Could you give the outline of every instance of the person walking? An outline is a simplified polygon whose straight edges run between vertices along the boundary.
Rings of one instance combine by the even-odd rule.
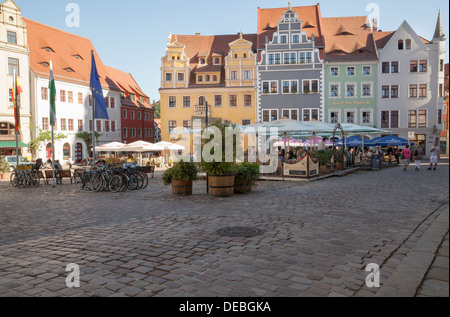
[[[417,145],[414,151],[414,156],[416,171],[420,171],[421,163],[422,158],[423,160],[423,156],[424,154],[422,148],[420,145]]]
[[[405,149],[402,151],[403,159],[404,171],[406,172],[411,162],[411,150],[408,148],[411,146],[407,145]]]
[[[431,150],[430,162],[430,166],[428,170],[433,170],[433,163],[434,165],[434,170],[436,170],[438,164],[440,151],[439,147],[438,147],[436,142],[435,142],[433,147]]]

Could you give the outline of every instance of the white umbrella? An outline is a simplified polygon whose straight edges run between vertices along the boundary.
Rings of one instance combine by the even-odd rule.
[[[126,145],[123,149],[123,151],[130,152],[140,152],[138,153],[147,152],[156,152],[163,151],[165,147],[159,146],[159,145],[143,141],[139,141]]]
[[[121,152],[126,145],[122,143],[118,142],[114,142],[106,144],[96,147],[96,151],[99,152]]]
[[[155,144],[161,147],[165,150],[175,151],[176,150],[185,150],[185,147],[181,145],[176,144],[163,141]]]

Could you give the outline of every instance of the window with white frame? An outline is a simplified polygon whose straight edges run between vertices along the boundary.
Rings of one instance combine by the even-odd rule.
[[[330,84],[330,97],[334,97],[335,98],[339,97],[340,93],[339,95],[339,84],[335,83],[337,84]]]
[[[362,86],[362,96],[367,97],[371,97],[372,95],[372,84],[370,83],[363,83]]]
[[[263,118],[263,122],[269,122],[278,120],[278,110],[276,109],[266,109],[268,110],[263,110],[262,113]]]
[[[282,92],[284,94],[294,94],[298,93],[298,81],[296,80],[284,80],[286,81],[282,81],[282,87],[283,85]]]
[[[348,83],[350,84],[346,84],[346,96],[347,98],[351,98],[356,97],[356,85],[353,83]]]
[[[244,75],[244,79],[247,80],[251,79],[251,71],[249,70],[244,70],[244,74],[242,75]]]
[[[330,76],[333,77],[338,77],[339,75],[339,67],[331,67],[330,72]]]
[[[362,113],[362,123],[367,124],[372,123],[372,112],[367,110],[363,110]]]
[[[363,73],[362,71],[363,76],[370,76],[372,73],[372,67],[370,66],[363,66]]]
[[[319,109],[315,108],[310,108],[312,109],[303,109],[303,121],[307,122],[312,121],[318,121],[319,119]]]
[[[299,55],[299,63],[301,64],[306,63],[306,54],[304,52],[300,52]]]
[[[291,120],[295,120],[295,121],[299,120],[299,115],[298,117],[299,110],[297,109],[283,109],[282,112],[282,118],[286,118]]]
[[[347,67],[347,73],[346,71],[347,76],[355,76],[355,67],[351,66],[353,67]]]
[[[312,63],[312,52],[307,52],[306,55],[306,63]]]
[[[355,111],[346,111],[346,123],[355,123]]]
[[[337,111],[330,111],[330,123],[339,123],[339,112]]]
[[[292,42],[295,43],[299,43],[300,41],[300,36],[298,34],[294,34],[292,37]]]

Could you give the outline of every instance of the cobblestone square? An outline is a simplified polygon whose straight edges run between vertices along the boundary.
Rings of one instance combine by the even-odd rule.
[[[380,172],[357,172],[345,177],[334,177],[310,183],[286,182],[261,182],[252,194],[234,196],[230,198],[212,198],[207,195],[205,181],[195,182],[193,197],[173,197],[170,188],[163,186],[159,171],[146,190],[116,194],[81,191],[67,183],[55,188],[45,185],[35,189],[18,190],[9,187],[7,182],[0,182],[0,296],[28,296],[37,297],[58,296],[203,297],[207,296],[232,297],[374,296],[378,289],[365,286],[367,264],[374,263],[380,266],[381,284],[385,283],[448,204],[449,160],[443,160],[437,171],[405,171],[400,167],[384,169]],[[448,294],[448,222],[447,237],[439,242],[439,252],[417,294],[423,296],[440,296],[436,291],[446,285]],[[262,234],[251,238],[220,237],[216,231],[228,227],[254,227],[262,230]],[[66,265],[74,263],[80,266],[80,288],[69,289],[66,285]]]

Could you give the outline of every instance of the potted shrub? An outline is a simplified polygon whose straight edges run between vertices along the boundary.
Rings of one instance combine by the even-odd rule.
[[[234,192],[240,194],[250,193],[253,187],[260,178],[260,168],[258,164],[254,163],[244,162],[236,167],[235,172],[235,183]]]
[[[162,177],[165,185],[172,185],[172,194],[177,195],[187,196],[192,195],[192,189],[193,181],[197,179],[198,175],[198,171],[197,167],[195,163],[181,161],[165,171]]]
[[[226,197],[234,194],[235,174],[235,170],[236,154],[235,150],[238,146],[237,141],[238,137],[233,139],[233,156],[231,162],[226,160],[226,128],[235,128],[235,125],[226,121],[224,122],[217,122],[209,127],[217,128],[221,132],[222,140],[215,140],[217,141],[221,141],[222,152],[220,161],[212,160],[213,161],[208,160],[206,161],[202,154],[202,160],[200,164],[201,168],[208,174],[209,194],[212,196]],[[204,154],[203,150],[208,141],[209,140],[203,140],[202,149],[202,153]],[[210,153],[213,157],[215,150],[213,146],[210,151]]]
[[[0,159],[0,178],[3,179],[8,179],[8,174],[10,170],[10,166],[6,160],[4,159]]]

